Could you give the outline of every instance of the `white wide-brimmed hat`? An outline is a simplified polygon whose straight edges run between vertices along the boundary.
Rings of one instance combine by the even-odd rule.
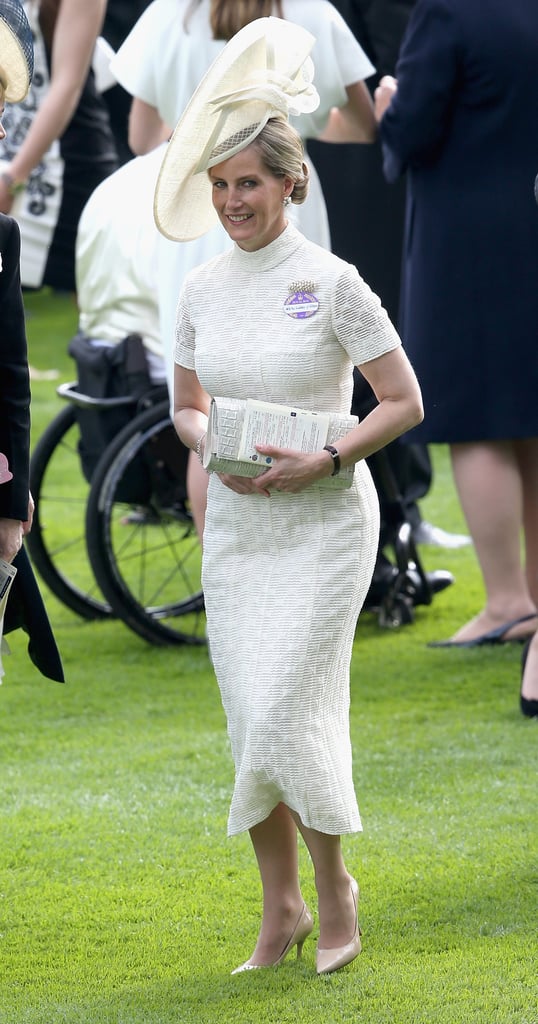
[[[22,101],[28,93],[33,73],[34,57],[32,33],[25,12],[18,0],[0,0],[0,80],[4,87],[5,100],[10,103],[16,103]]]
[[[188,103],[168,144],[156,186],[154,211],[157,227],[168,239],[187,241],[201,236],[218,221],[211,199],[211,186],[207,173],[208,169],[238,153],[253,141],[271,117],[284,117],[314,111],[319,104],[319,97],[313,83],[314,68],[309,56],[315,40],[311,33],[294,23],[273,17],[255,20],[243,28],[229,41],[210,67]]]

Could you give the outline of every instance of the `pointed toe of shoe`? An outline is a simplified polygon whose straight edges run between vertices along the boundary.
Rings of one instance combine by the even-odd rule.
[[[260,969],[265,969],[269,967],[278,967],[285,959],[293,947],[297,946],[297,958],[299,959],[302,954],[302,948],[305,940],[310,934],[313,929],[314,922],[313,916],[304,902],[301,912],[291,935],[282,952],[274,962],[265,965],[253,964],[249,959],[231,972],[232,976],[246,971]]]
[[[351,887],[355,908],[355,929],[353,937],[350,942],[341,947],[324,949],[318,946],[316,953],[316,969],[317,975],[331,973],[351,963],[361,952],[361,931],[358,920],[358,910],[359,886],[353,878]]]
[[[231,975],[235,975],[244,972],[248,971],[261,969],[261,965],[251,964],[248,960],[231,971]]]
[[[352,962],[358,956],[361,951],[361,944],[360,933],[357,931],[351,942],[344,946],[339,948],[329,949],[317,949],[316,958],[316,968],[317,974],[324,974],[336,971]]]

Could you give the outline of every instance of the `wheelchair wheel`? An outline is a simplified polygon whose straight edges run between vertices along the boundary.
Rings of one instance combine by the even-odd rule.
[[[119,619],[144,639],[156,645],[205,643],[205,616],[201,583],[201,550],[186,500],[186,470],[188,451],[179,441],[169,416],[169,404],[167,399],[139,414],[108,447],[94,472],[86,513],[86,536],[89,557],[97,580]]]
[[[25,541],[32,560],[41,577],[56,597],[77,614],[86,619],[101,619],[112,615],[111,607],[99,590],[87,554],[85,531],[86,504],[89,487],[82,473],[78,451],[79,431],[72,405],[64,407],[46,429],[36,445],[30,463],[30,485],[35,504],[33,527]]]

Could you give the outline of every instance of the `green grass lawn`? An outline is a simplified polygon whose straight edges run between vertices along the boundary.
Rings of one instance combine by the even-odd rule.
[[[25,634],[11,634],[12,657],[5,659],[6,676],[0,690],[1,719],[0,968],[0,1024],[266,1024],[355,1021],[378,1024],[538,1024],[536,723],[523,719],[518,710],[519,645],[467,650],[428,649],[426,641],[447,636],[482,605],[482,588],[472,548],[451,552],[423,549],[426,568],[451,568],[457,582],[399,631],[381,630],[370,614],[359,623],[353,662],[351,724],[356,785],[365,831],[344,841],[348,864],[360,881],[363,953],[351,966],[332,976],[315,977],[315,940],[306,941],[302,962],[288,959],[280,969],[229,976],[253,949],[260,912],[260,887],[248,837],[226,839],[226,823],[233,773],[217,686],[204,648],[148,646],[118,621],[84,623],[44,591],[66,668],[65,687],[41,678],[26,656]],[[41,369],[59,368],[62,381],[75,376],[65,349],[77,315],[69,301],[41,293],[27,298],[31,364]],[[435,449],[436,482],[423,508],[426,517],[451,530],[464,530],[443,448]],[[35,438],[59,408],[53,381],[37,381],[32,389]],[[305,898],[316,909],[311,867],[303,850],[301,859]]]

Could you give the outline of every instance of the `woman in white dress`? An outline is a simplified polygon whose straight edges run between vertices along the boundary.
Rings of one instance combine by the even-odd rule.
[[[154,0],[143,14],[118,52],[110,67],[119,82],[134,98],[130,116],[129,143],[133,151],[140,155],[153,148],[169,136],[201,78],[230,37],[246,24],[261,16],[275,14],[305,27],[316,38],[312,56],[316,66],[317,88],[321,101],[317,111],[297,117],[296,126],[304,139],[319,138],[332,142],[371,142],[375,134],[375,124],[369,94],[363,80],[374,72],[374,68],[341,16],[327,0],[246,0],[240,5],[234,0]],[[183,281],[189,270],[229,247],[230,242],[225,230],[218,224],[203,237],[180,245],[162,238],[159,254],[159,299],[161,328],[170,393],[173,389],[173,343],[178,296]],[[319,179],[312,168],[309,197],[294,222],[313,241],[330,249],[328,217]],[[205,479],[197,471],[191,460],[189,492],[201,536],[205,499]]]
[[[226,713],[236,775],[228,826],[230,835],[249,830],[260,871],[263,890],[263,919],[254,953],[237,971],[279,964],[295,945],[299,954],[314,922],[302,898],[298,876],[297,830],[301,831],[314,863],[319,913],[318,974],[333,971],[353,960],[360,950],[358,887],[341,858],[340,835],[362,829],[353,785],[349,725],[349,668],[356,620],[369,585],[377,548],[379,505],[364,458],[421,419],[422,409],[418,383],[385,312],[353,267],[308,240],[287,220],[287,203],[302,204],[309,186],[301,139],[285,118],[291,106],[312,108],[313,91],[305,63],[313,38],[301,29],[269,17],[247,26],[230,42],[197,91],[169,143],[157,187],[155,205],[157,224],[169,237],[180,239],[203,233],[217,216],[234,247],[190,273],[184,284],[178,312],[174,423],[183,442],[203,457],[211,395],[257,400],[346,415],[350,407],[353,364],[359,365],[380,402],[373,413],[334,444],[307,453],[260,443],[257,451],[272,464],[261,477],[211,473],[204,543],[203,579],[212,655]],[[348,488],[327,487],[328,478],[357,463]]]

